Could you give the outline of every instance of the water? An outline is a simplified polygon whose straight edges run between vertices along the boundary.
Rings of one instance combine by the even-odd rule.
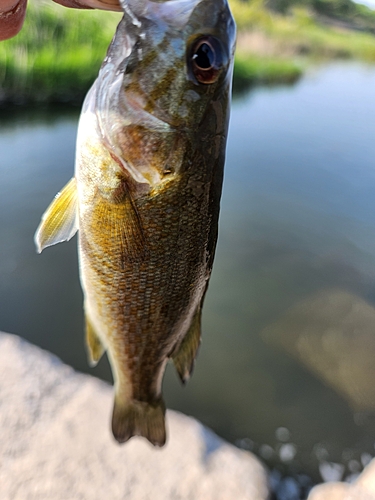
[[[261,456],[273,469],[272,479],[281,500],[303,497],[303,484],[307,490],[312,480],[354,476],[375,453],[375,363],[375,92],[375,69],[353,64],[324,67],[313,71],[293,87],[257,88],[234,102],[229,140],[218,248],[212,279],[204,310],[203,341],[194,376],[186,388],[181,388],[171,366],[167,371],[164,388],[167,405],[197,417],[221,435]],[[0,188],[0,330],[16,333],[53,352],[75,368],[111,380],[108,364],[104,359],[94,371],[87,366],[83,342],[82,296],[78,278],[75,240],[47,249],[41,256],[35,253],[32,236],[43,212],[56,192],[72,177],[78,112],[37,112],[33,111],[15,114],[4,111],[0,116],[1,183]]]

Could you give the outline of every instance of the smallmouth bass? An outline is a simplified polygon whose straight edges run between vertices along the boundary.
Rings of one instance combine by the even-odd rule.
[[[217,238],[219,210],[228,124],[235,36],[235,25],[226,0],[122,0],[123,15],[96,80],[85,99],[78,128],[75,176],[57,196],[45,213],[35,236],[38,251],[72,237],[78,229],[78,245],[86,324],[86,340],[90,364],[95,365],[106,350],[114,376],[115,398],[112,421],[113,434],[118,442],[124,442],[135,435],[145,436],[155,446],[163,446],[166,440],[164,404],[161,391],[162,380],[167,361],[171,358],[184,384],[191,374],[200,342],[202,305],[211,272]]]

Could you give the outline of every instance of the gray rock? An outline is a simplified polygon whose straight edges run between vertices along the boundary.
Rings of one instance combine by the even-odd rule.
[[[92,377],[77,373],[53,356],[12,335],[0,334],[0,496],[1,500],[93,500],[106,498],[112,500],[144,500],[148,499],[177,500],[232,500],[266,500],[268,496],[267,476],[264,468],[256,457],[225,442],[194,419],[172,411],[167,412],[168,442],[164,449],[155,449],[142,438],[132,438],[127,444],[120,446],[112,438],[109,425],[112,406],[112,389],[106,384]]]
[[[350,484],[346,483],[335,482],[318,485],[312,489],[307,500],[375,500],[375,460],[374,458],[354,482]]]
[[[375,498],[375,459],[368,464],[360,475],[355,484],[358,485]]]

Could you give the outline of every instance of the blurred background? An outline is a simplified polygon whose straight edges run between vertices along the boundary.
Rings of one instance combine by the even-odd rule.
[[[194,375],[187,387],[182,388],[170,366],[163,385],[167,405],[197,418],[236,445],[257,453],[272,469],[272,482],[277,500],[301,500],[314,482],[332,479],[353,479],[375,454],[375,14],[375,4],[361,5],[348,0],[231,0],[231,5],[239,27],[233,100],[217,254],[203,317],[203,341]],[[104,358],[94,370],[87,366],[83,340],[82,292],[79,285],[76,240],[50,248],[37,256],[32,237],[45,208],[73,174],[76,130],[82,99],[97,73],[119,18],[117,14],[68,10],[45,1],[31,0],[23,31],[14,39],[0,43],[0,330],[15,333],[52,352],[77,369],[111,381],[110,369]]]

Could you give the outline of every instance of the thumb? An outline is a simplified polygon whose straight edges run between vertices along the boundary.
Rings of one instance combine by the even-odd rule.
[[[16,35],[21,29],[24,21],[26,10],[27,0],[2,0],[0,3],[0,40],[4,40],[12,37]]]

